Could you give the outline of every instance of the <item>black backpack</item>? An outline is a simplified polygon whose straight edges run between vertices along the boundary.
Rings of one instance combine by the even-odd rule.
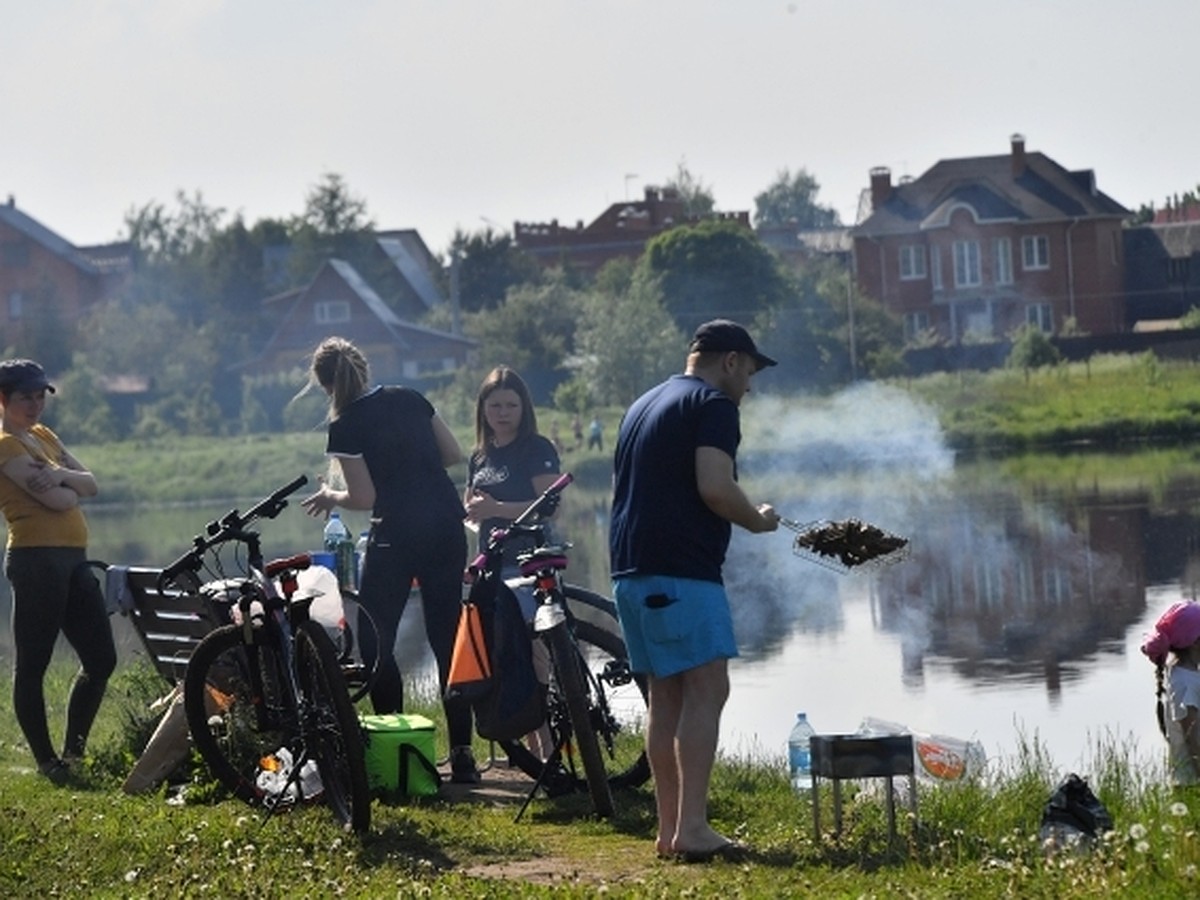
[[[516,740],[540,727],[546,718],[546,687],[539,682],[533,663],[530,627],[523,617],[519,602],[513,593],[494,570],[481,573],[472,588],[468,602],[476,607],[485,645],[482,649],[490,669],[488,676],[467,686],[447,685],[447,698],[461,697],[470,701],[474,711],[477,734],[484,739],[499,741]]]
[[[1082,841],[1087,843],[1113,828],[1113,821],[1109,812],[1083,779],[1072,772],[1053,792],[1043,811],[1040,834],[1042,840],[1062,844]]]

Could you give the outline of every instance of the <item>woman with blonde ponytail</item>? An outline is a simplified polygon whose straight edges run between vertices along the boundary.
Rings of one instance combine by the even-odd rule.
[[[435,657],[444,693],[459,611],[467,549],[461,501],[446,468],[461,462],[463,453],[454,435],[422,394],[407,387],[371,385],[367,357],[346,338],[329,337],[316,348],[310,365],[310,383],[323,389],[329,397],[327,453],[340,469],[345,488],[335,489],[328,482],[301,503],[310,516],[325,517],[336,507],[372,511],[372,521],[358,598],[376,622],[380,647],[364,640],[363,654],[368,664],[378,656],[379,666],[371,697],[375,713],[403,712],[403,679],[394,655],[395,638],[414,578],[419,582],[427,638]],[[453,781],[473,783],[480,779],[471,750],[472,720],[470,706],[461,700],[445,702]]]

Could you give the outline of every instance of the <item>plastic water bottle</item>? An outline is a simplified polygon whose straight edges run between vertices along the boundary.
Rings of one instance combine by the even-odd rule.
[[[800,712],[788,738],[789,773],[793,789],[799,791],[808,791],[811,787],[811,762],[810,739],[816,732],[807,719],[806,713]]]
[[[330,515],[324,530],[324,546],[326,551],[334,554],[336,574],[341,588],[353,590],[356,586],[356,575],[354,563],[354,546],[348,529],[337,511],[333,511]]]

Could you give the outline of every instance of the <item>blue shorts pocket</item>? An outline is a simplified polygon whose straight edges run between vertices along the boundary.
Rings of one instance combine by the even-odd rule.
[[[649,641],[660,644],[676,642],[686,638],[692,631],[695,626],[692,615],[686,609],[687,605],[677,599],[672,599],[665,605],[647,606],[643,613],[643,630]]]

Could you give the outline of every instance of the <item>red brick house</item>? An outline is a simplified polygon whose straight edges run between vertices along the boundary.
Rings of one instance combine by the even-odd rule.
[[[556,219],[548,223],[514,222],[514,245],[534,258],[543,269],[564,265],[580,272],[593,273],[611,260],[620,258],[637,259],[650,239],[678,225],[697,222],[704,218],[729,219],[750,228],[749,212],[718,213],[702,217],[688,215],[685,202],[673,188],[648,187],[644,189],[644,199],[611,204],[597,219],[585,226],[581,220],[572,228],[561,226]]]
[[[131,270],[129,246],[126,242],[92,247],[76,247],[16,207],[15,200],[10,194],[6,203],[0,206],[0,347],[12,347],[21,353],[29,323],[40,318],[73,328],[83,314],[95,304],[110,297],[124,285]]]
[[[1022,135],[1013,135],[1008,155],[942,160],[917,178],[894,184],[886,167],[870,171],[870,212],[851,230],[857,287],[903,318],[909,340],[933,333],[944,341],[1003,338],[1025,323],[1051,333],[1060,333],[1069,320],[1082,332],[1099,335],[1126,331],[1122,223],[1133,214],[1098,189],[1093,170],[1069,171],[1041,152],[1027,152]]]
[[[246,374],[255,375],[289,372],[306,367],[313,350],[322,339],[334,335],[347,338],[361,348],[370,362],[373,381],[416,384],[449,374],[468,360],[477,343],[469,338],[413,324],[401,318],[379,296],[377,292],[344,260],[328,259],[307,287],[278,294],[263,301],[278,326],[258,357],[240,367]]]

